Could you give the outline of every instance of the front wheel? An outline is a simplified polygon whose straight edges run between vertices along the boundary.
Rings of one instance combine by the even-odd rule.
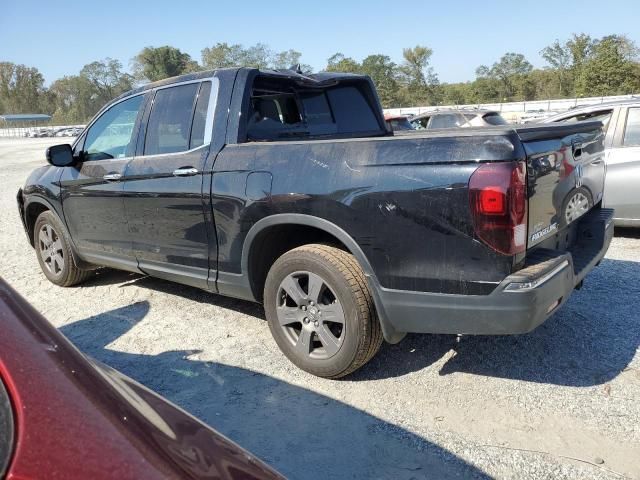
[[[300,368],[317,376],[328,378],[338,378],[348,375],[368,362],[380,348],[383,340],[381,329],[363,271],[353,256],[342,250],[328,245],[312,244],[296,248],[284,254],[274,263],[267,277],[264,293],[265,313],[274,339],[287,358]]]
[[[66,237],[64,228],[58,218],[48,210],[39,215],[34,225],[34,245],[40,266],[47,279],[57,285],[66,287],[80,283],[92,275],[92,271],[82,270],[77,267],[72,256],[70,243]]]

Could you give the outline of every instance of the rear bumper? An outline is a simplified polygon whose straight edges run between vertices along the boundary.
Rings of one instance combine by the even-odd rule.
[[[568,299],[573,290],[600,261],[604,257],[613,236],[613,210],[599,208],[590,212],[579,221],[577,241],[567,253],[543,248],[529,254],[525,268],[507,277],[488,295],[457,295],[395,290],[379,287],[375,293],[379,304],[383,306],[383,313],[386,334],[392,334],[397,337],[403,333],[482,334],[493,335],[526,333],[540,325]]]

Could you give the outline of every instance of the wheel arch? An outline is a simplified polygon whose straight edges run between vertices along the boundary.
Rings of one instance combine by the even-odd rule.
[[[25,200],[24,207],[24,213],[25,227],[27,231],[27,236],[32,247],[35,245],[34,230],[35,223],[40,214],[46,211],[50,211],[56,215],[61,221],[64,224],[53,205],[48,201],[41,197],[29,197]]]
[[[70,234],[63,217],[54,206],[51,202],[44,198],[39,196],[25,198],[24,209],[24,223],[31,246],[35,248],[35,237],[34,228],[38,217],[45,211],[49,211],[58,218],[63,229],[66,237],[69,241],[71,249],[74,264],[79,268],[90,269],[95,267],[82,260],[79,256],[74,242]]]
[[[343,229],[337,225],[325,219],[305,214],[287,213],[272,215],[264,218],[255,223],[246,235],[242,251],[241,267],[247,282],[247,286],[252,292],[255,299],[261,298],[262,292],[256,292],[256,280],[252,261],[261,238],[271,230],[278,227],[304,227],[314,229],[324,233],[326,237],[335,239],[345,249],[355,257],[363,270],[374,301],[378,318],[381,324],[385,340],[390,343],[397,343],[404,337],[406,333],[397,332],[387,319],[386,314],[378,290],[380,286],[370,262],[356,241]]]

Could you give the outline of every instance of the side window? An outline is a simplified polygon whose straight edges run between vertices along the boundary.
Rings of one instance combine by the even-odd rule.
[[[629,108],[628,110],[623,141],[623,146],[640,146],[640,108]]]
[[[601,121],[604,126],[604,130],[606,131],[608,124],[614,110],[603,110],[601,111],[596,111],[578,114],[572,116],[557,120],[557,122],[566,122],[570,123],[574,122],[590,120],[595,121]]]
[[[192,149],[200,146],[204,144],[206,120],[211,90],[211,82],[203,82],[201,85],[198,95],[193,120],[193,125],[191,129],[190,143],[189,148]]]
[[[138,95],[114,105],[101,115],[91,126],[87,132],[83,150],[87,161],[118,158],[132,156],[134,147],[133,135],[135,123],[143,101],[143,95]]]
[[[426,129],[429,121],[430,117],[426,116],[428,117],[422,117],[418,119],[414,120],[411,121],[415,128],[419,130],[422,129]]]
[[[192,120],[194,115],[195,97],[199,87],[198,82],[161,89],[156,92],[152,109],[147,125],[144,150],[144,155],[166,154],[189,150]]]

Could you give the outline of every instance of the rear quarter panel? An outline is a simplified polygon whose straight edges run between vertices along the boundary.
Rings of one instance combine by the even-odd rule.
[[[216,160],[213,177],[212,200],[219,245],[219,268],[221,272],[241,273],[241,256],[246,234],[255,222],[272,214],[295,213],[323,218],[345,230],[361,247],[382,286],[395,289],[455,293],[487,293],[512,270],[513,258],[499,255],[474,239],[469,210],[468,181],[480,160],[510,159],[516,154],[513,143],[501,137],[461,137],[458,131],[448,136],[409,137],[324,141],[251,143],[226,146]],[[260,198],[248,198],[247,179],[250,172],[269,172],[272,178],[271,189]]]

